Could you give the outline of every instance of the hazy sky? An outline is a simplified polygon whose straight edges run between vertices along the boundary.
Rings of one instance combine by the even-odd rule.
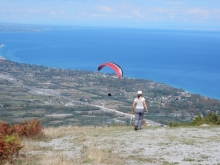
[[[0,0],[0,23],[21,23],[48,24],[69,25],[92,26],[122,27],[149,28],[158,28],[199,29],[220,29],[220,0]]]

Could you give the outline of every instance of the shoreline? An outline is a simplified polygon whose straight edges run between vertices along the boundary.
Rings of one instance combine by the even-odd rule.
[[[202,93],[196,92],[195,91],[180,87],[181,86],[170,84],[171,83],[167,83],[155,80],[145,78],[137,77],[136,78],[132,76],[127,77],[126,75],[126,78],[139,79],[143,79],[152,81],[157,83],[161,83],[168,86],[178,89],[182,89],[183,91],[188,93],[202,96],[206,98],[217,100],[220,100],[220,98],[207,95]],[[0,55],[0,60],[8,60],[13,62],[17,62],[18,61],[13,61],[9,59],[7,59]],[[66,68],[58,67],[52,67],[44,65],[43,66],[51,68],[57,68],[64,69]],[[37,65],[39,64],[27,63],[23,62],[19,62],[17,63],[21,63],[33,65]],[[94,72],[96,71],[90,70],[86,70],[89,71]],[[76,69],[71,69],[74,70],[78,70]],[[0,46],[1,48],[1,44]]]
[[[3,58],[0,54],[0,60],[5,60],[5,58]]]
[[[0,60],[5,60],[5,58],[4,57],[0,55]],[[4,45],[5,44],[0,44],[0,48],[2,48]]]

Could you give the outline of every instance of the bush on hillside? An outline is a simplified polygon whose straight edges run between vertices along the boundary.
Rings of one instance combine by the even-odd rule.
[[[5,136],[3,135],[11,134],[10,126],[6,123],[4,123],[0,122],[0,137]]]
[[[212,112],[210,112],[205,118],[205,119],[208,124],[219,125],[220,125],[220,116]]]
[[[1,165],[4,161],[8,160],[6,161],[10,161],[12,160],[14,156],[18,156],[19,152],[19,151],[22,147],[20,143],[20,139],[19,139],[18,135],[4,135],[6,136],[1,136],[0,139],[0,163]]]
[[[11,127],[11,132],[16,134],[20,137],[31,138],[36,138],[42,135],[42,126],[40,122],[41,121],[36,120],[32,120],[30,121],[25,121],[19,124],[16,124]]]
[[[0,121],[0,164],[1,164],[6,161],[12,161],[12,160],[14,157],[19,155],[19,152],[22,147],[20,142],[20,138],[24,138],[22,137],[29,138],[36,138],[42,135],[42,127],[40,122],[36,120],[32,120],[30,121],[26,121],[19,124],[10,125],[6,123],[1,123]]]
[[[185,123],[177,122],[178,123],[173,122],[169,122],[168,126],[170,127],[174,127],[185,126],[186,124]]]
[[[198,126],[206,123],[205,122],[205,121],[201,114],[200,114],[194,118],[189,124],[189,125],[194,126]]]
[[[202,116],[201,114],[199,115],[193,120],[188,124],[191,126],[198,126],[203,124],[214,125],[220,125],[220,116],[212,112],[210,112],[207,116],[203,117]]]
[[[199,126],[204,124],[213,125],[220,125],[220,116],[212,112],[209,112],[207,116],[203,117],[202,114],[200,114],[194,118],[191,122],[187,124],[183,123],[175,123],[171,122],[167,125],[171,127],[188,126],[186,125],[191,126]]]

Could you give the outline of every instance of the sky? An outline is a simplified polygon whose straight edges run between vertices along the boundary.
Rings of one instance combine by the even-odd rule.
[[[0,0],[0,23],[15,23],[38,24],[63,25],[86,26],[118,27],[139,28],[151,28],[174,29],[198,29],[205,30],[203,29],[220,30],[220,0]]]

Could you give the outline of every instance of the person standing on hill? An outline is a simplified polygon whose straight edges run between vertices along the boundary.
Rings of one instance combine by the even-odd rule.
[[[134,113],[135,111],[135,119],[134,128],[135,126],[134,130],[142,129],[142,123],[144,112],[145,109],[147,113],[148,111],[148,110],[146,102],[144,97],[142,97],[142,91],[138,91],[137,93],[137,97],[134,100],[133,104],[132,105],[132,109]]]

